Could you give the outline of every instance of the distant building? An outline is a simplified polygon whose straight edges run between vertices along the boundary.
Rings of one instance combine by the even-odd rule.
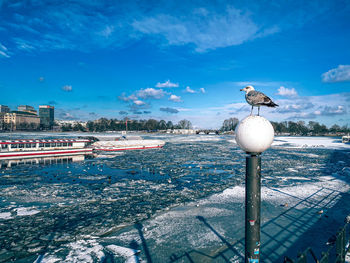
[[[86,121],[70,120],[56,120],[56,123],[61,127],[67,125],[73,125],[71,126],[78,124],[83,125],[81,126],[85,127],[87,126],[87,122]]]
[[[31,113],[36,115],[37,113],[37,112],[34,108],[34,107],[27,105],[21,105],[17,107],[17,109],[18,111]]]
[[[21,130],[32,129],[36,129],[39,127],[40,123],[40,118],[36,114],[28,112],[22,111],[12,111],[4,114],[3,120],[4,126],[11,130],[16,130],[20,129]]]
[[[4,116],[5,114],[0,112],[0,130],[3,130],[4,128]]]
[[[0,105],[0,130],[3,130],[4,128],[4,116],[6,113],[10,112],[10,108],[9,107],[4,105]]]
[[[10,112],[10,108],[9,107],[4,105],[0,105],[0,113],[6,113]]]
[[[52,128],[54,124],[54,108],[53,106],[45,105],[40,105],[39,108],[40,126],[43,128],[48,129],[52,129]]]

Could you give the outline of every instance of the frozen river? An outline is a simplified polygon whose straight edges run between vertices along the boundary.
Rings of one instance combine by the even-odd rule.
[[[167,142],[163,149],[128,151],[115,155],[54,161],[23,163],[7,167],[3,165],[0,171],[0,262],[16,261],[23,262],[241,262],[244,254],[243,246],[244,230],[244,193],[245,155],[237,146],[232,136],[196,135],[191,136],[171,135],[153,135],[143,137],[161,139]],[[350,145],[344,145],[336,138],[276,137],[272,148],[262,154],[262,256],[266,262],[280,262],[284,254],[295,258],[298,250],[311,246],[317,251],[325,250],[328,238],[342,226],[344,218],[350,211],[349,201],[350,175]],[[27,134],[1,134],[0,139],[35,138],[39,136]],[[40,136],[59,136],[74,137],[78,134],[40,134]]]

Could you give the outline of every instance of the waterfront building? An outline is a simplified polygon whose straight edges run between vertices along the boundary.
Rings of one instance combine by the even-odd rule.
[[[36,115],[37,113],[37,112],[34,108],[34,107],[27,105],[21,105],[17,107],[17,110],[21,112],[26,112],[31,113]]]
[[[3,119],[4,126],[11,130],[16,130],[21,129],[19,130],[32,129],[36,129],[39,127],[40,123],[40,118],[36,114],[28,112],[22,111],[12,111],[4,114]]]
[[[53,106],[45,105],[40,105],[39,108],[40,126],[45,129],[52,129],[52,128],[54,124],[54,108]]]
[[[56,123],[61,127],[67,125],[71,125],[73,126],[78,124],[84,127],[88,126],[86,121],[70,120],[56,120]]]
[[[3,130],[4,128],[4,116],[5,114],[0,112],[0,130]]]
[[[10,108],[8,106],[4,105],[0,105],[0,113],[4,113],[3,114],[10,112]]]

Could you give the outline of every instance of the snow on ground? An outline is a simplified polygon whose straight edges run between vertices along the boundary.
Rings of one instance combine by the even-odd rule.
[[[195,262],[209,262],[214,258],[216,262],[225,262],[218,259],[224,256],[233,260],[240,260],[244,255],[244,249],[242,242],[244,235],[244,206],[245,190],[243,186],[237,186],[226,189],[222,192],[201,200],[170,210],[142,223],[141,227],[131,228],[109,238],[114,243],[126,246],[136,240],[139,244],[146,243],[149,253],[153,256],[154,262],[168,262],[171,255],[173,255],[174,262],[188,262],[184,259],[189,257]],[[292,255],[297,253],[293,250],[295,241],[301,238],[308,242],[312,241],[307,235],[322,218],[331,222],[336,219],[342,223],[344,211],[335,211],[331,210],[345,194],[350,190],[350,186],[342,180],[329,176],[324,176],[315,182],[301,183],[295,186],[276,188],[262,187],[262,236],[265,246],[263,246],[264,262],[275,262],[287,254]],[[324,234],[320,233],[317,240],[325,243],[332,231],[324,230]],[[287,239],[282,246],[279,242]]]
[[[350,144],[346,144],[342,143],[340,138],[330,137],[311,137],[299,136],[301,137],[293,136],[275,136],[273,143],[272,142],[272,147],[285,148],[313,148],[336,149],[350,149]],[[236,144],[236,140],[234,138],[230,138],[228,141]],[[310,154],[309,158],[310,157],[318,157]]]
[[[296,137],[290,136],[286,137],[279,136],[275,137],[272,147],[283,147],[285,146],[293,148],[317,148],[338,149],[349,149],[350,151],[350,144],[345,144],[341,142],[341,139],[332,137]]]
[[[100,262],[104,259],[105,255],[103,251],[103,247],[96,240],[93,239],[89,240],[79,240],[75,242],[72,242],[55,251],[56,255],[44,254],[46,255],[40,255],[35,262],[46,263],[62,262],[71,263],[78,263],[83,262],[85,263]],[[67,256],[59,256],[59,252],[62,250],[67,250],[68,248],[69,252]]]

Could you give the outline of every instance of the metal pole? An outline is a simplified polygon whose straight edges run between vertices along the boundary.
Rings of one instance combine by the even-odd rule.
[[[250,153],[250,155],[246,157],[246,191],[245,228],[245,263],[260,263],[260,216],[261,194],[261,159],[260,154],[254,154]]]

